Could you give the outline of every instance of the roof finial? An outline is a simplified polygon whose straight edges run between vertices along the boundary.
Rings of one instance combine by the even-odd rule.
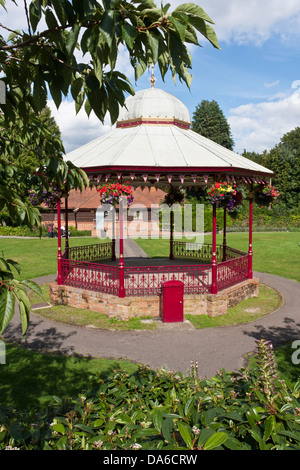
[[[151,88],[154,88],[155,83],[157,80],[154,76],[154,64],[151,65],[152,71],[151,79],[150,77],[149,79],[151,85]]]

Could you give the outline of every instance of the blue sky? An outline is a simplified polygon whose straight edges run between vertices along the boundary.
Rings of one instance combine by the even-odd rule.
[[[203,48],[192,48],[193,64],[193,80],[190,92],[184,84],[175,85],[170,77],[163,84],[156,70],[156,86],[176,96],[186,104],[192,116],[196,106],[204,99],[217,101],[230,125],[235,145],[235,151],[240,153],[244,150],[261,152],[271,148],[278,143],[283,134],[300,125],[300,0],[263,0],[195,0],[208,13],[215,23],[214,27],[221,47],[221,51],[215,49],[203,38],[199,38]],[[49,105],[57,122],[61,129],[64,143],[67,152],[111,130],[109,119],[102,125],[92,114],[88,120],[83,111],[76,117],[73,103],[64,102],[58,112],[50,99]],[[19,8],[14,7],[12,1],[7,2],[12,5],[7,16],[0,10],[0,23],[9,24],[14,28],[24,27],[23,1],[19,0]],[[128,75],[134,85],[133,75],[126,56],[121,51],[119,59],[119,70]],[[149,87],[150,70],[136,83],[135,90]],[[181,3],[177,0],[170,0],[171,10]]]

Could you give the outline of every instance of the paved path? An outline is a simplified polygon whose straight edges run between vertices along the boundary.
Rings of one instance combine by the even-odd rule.
[[[199,330],[194,329],[189,323],[173,324],[161,324],[157,330],[151,331],[113,331],[70,326],[43,319],[32,314],[30,324],[25,341],[26,346],[44,351],[58,351],[64,354],[77,354],[98,357],[117,359],[124,359],[158,368],[163,367],[186,374],[190,371],[190,361],[198,361],[199,369],[199,375],[203,378],[209,378],[222,368],[229,370],[236,370],[243,366],[245,355],[254,350],[256,346],[255,340],[262,338],[271,340],[274,346],[290,340],[300,339],[300,283],[294,282],[278,276],[255,272],[255,276],[259,277],[260,281],[278,290],[283,297],[284,303],[278,310],[263,318],[248,324]],[[7,340],[14,341],[22,341],[19,320],[19,315],[15,315],[4,335]],[[49,276],[35,280],[41,283],[53,281],[57,276]]]

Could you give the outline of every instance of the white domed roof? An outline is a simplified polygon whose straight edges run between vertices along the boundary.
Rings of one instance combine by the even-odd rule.
[[[179,121],[189,125],[191,121],[189,112],[186,106],[176,97],[158,88],[151,87],[151,88],[139,91],[134,96],[130,96],[126,99],[125,106],[120,109],[118,124],[122,124],[123,121],[147,120],[148,118],[151,120],[163,120]]]

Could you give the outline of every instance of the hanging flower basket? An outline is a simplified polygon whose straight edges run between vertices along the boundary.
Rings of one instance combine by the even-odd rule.
[[[229,212],[235,210],[236,210],[237,206],[241,205],[243,199],[243,195],[241,191],[237,190],[235,186],[228,183],[227,182],[221,183],[216,182],[213,186],[209,188],[207,192],[208,198],[211,204],[216,204],[217,208],[226,208]]]
[[[30,203],[34,206],[38,206],[44,204],[47,208],[52,209],[56,208],[57,204],[60,199],[60,193],[55,188],[47,190],[45,189],[41,192],[36,192],[35,190],[31,189],[29,192],[29,199]]]
[[[102,203],[108,203],[114,206],[118,205],[121,197],[126,198],[128,206],[132,203],[133,199],[133,191],[131,186],[119,183],[114,183],[116,184],[111,183],[98,187],[97,190],[100,194],[100,198]]]
[[[279,196],[279,192],[272,186],[268,184],[264,185],[260,185],[255,188],[254,193],[254,201],[261,207],[268,207],[276,201]]]

